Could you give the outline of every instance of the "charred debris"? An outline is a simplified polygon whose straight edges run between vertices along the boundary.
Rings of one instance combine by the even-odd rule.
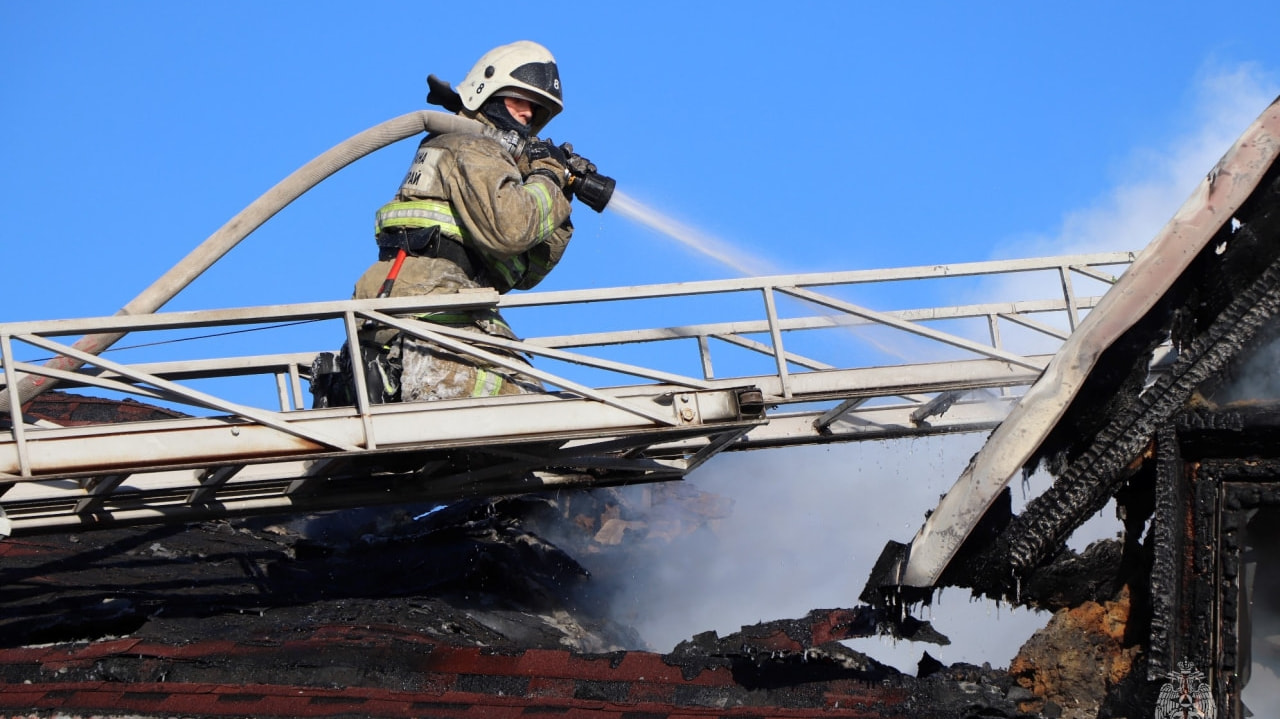
[[[877,608],[817,609],[800,619],[766,622],[723,637],[711,631],[691,638],[666,655],[648,651],[634,631],[609,616],[608,576],[644,552],[663,552],[672,538],[700,533],[730,510],[730,501],[673,482],[641,488],[611,489],[399,508],[395,512],[351,510],[307,517],[271,517],[17,537],[0,544],[0,709],[63,716],[475,716],[520,716],[533,712],[628,717],[693,716],[1036,717],[1043,706],[1006,671],[923,660],[918,677],[908,676],[840,643],[893,627],[914,640],[945,644],[948,640],[917,619],[891,623]],[[665,506],[659,521],[645,511],[657,503]]]

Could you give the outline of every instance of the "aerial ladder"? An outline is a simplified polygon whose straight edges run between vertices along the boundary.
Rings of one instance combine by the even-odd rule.
[[[1130,252],[503,295],[487,289],[440,296],[357,300],[0,324],[7,429],[0,441],[0,503],[10,532],[74,531],[130,524],[180,522],[253,514],[307,511],[680,479],[722,451],[991,430],[1038,375],[1071,331],[1134,257]],[[545,393],[418,403],[369,404],[358,365],[355,406],[313,409],[308,388],[316,355],[348,340],[367,322],[382,323],[491,364],[510,364],[511,351],[534,358],[518,369],[541,380]],[[172,419],[59,427],[22,416],[16,378],[57,379],[60,389],[130,399],[172,409]],[[497,307],[519,328],[557,328],[514,342],[405,318],[419,313]],[[980,293],[1024,294],[998,301],[872,309],[862,297],[885,303]],[[132,343],[95,356],[66,338],[119,333]]]
[[[680,479],[722,451],[992,429],[1047,365],[1055,350],[1135,256],[1127,252],[512,295],[480,290],[444,296],[359,300],[163,313],[158,309],[262,223],[324,178],[376,149],[423,132],[492,132],[459,116],[419,110],[370,128],[322,154],[257,199],[112,317],[0,324],[0,423],[0,533],[74,531],[131,524],[177,522],[255,514],[319,510]],[[546,393],[502,397],[371,405],[364,390],[369,380],[357,366],[354,406],[311,408],[306,396],[318,353],[343,341],[357,347],[357,329],[370,323],[391,327],[490,365],[513,367],[512,352],[535,358],[514,368],[543,382]],[[53,384],[168,407],[172,417],[137,422],[66,426],[28,419],[21,407]],[[513,315],[519,328],[556,327],[556,334],[535,332],[519,342],[406,319],[416,314],[489,308]],[[951,299],[1001,287],[1005,298],[956,305]],[[922,306],[926,282],[952,282]],[[903,337],[922,345],[892,355]],[[675,326],[653,325],[654,316],[680,320]],[[615,324],[645,318],[640,327]],[[127,335],[131,347],[112,347]],[[581,332],[563,332],[588,320]]]

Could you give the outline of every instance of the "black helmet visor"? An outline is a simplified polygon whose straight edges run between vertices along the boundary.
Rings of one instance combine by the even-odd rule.
[[[541,62],[539,63],[526,63],[512,71],[511,77],[522,82],[542,90],[556,98],[562,100],[561,86],[557,67],[554,62]]]

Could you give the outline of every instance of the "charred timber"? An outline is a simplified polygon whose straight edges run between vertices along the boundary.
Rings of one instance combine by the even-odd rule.
[[[1205,669],[1221,716],[1241,716],[1241,693],[1250,675],[1251,604],[1255,611],[1274,612],[1279,589],[1269,577],[1276,562],[1277,522],[1280,512],[1280,402],[1254,402],[1198,408],[1161,429],[1157,438],[1158,475],[1152,531],[1153,566],[1150,577],[1152,614],[1148,653],[1148,681],[1160,681],[1183,660]],[[1256,582],[1248,580],[1247,563],[1257,563]]]
[[[1228,368],[1247,349],[1270,337],[1266,328],[1280,310],[1280,170],[1272,168],[1263,191],[1255,194],[1238,215],[1241,225],[1226,224],[1178,282],[1165,301],[1104,356],[1099,365],[1124,369],[1098,375],[1110,385],[1094,385],[1079,393],[1081,398],[1108,396],[1111,400],[1089,406],[1078,401],[1071,409],[1073,442],[1059,431],[1048,449],[1064,462],[1052,487],[1034,500],[987,547],[966,549],[977,558],[968,564],[969,581],[959,581],[985,594],[1016,599],[1020,583],[1038,567],[1062,552],[1067,537],[1092,514],[1098,513],[1132,475],[1157,429],[1183,410],[1198,390],[1229,376]],[[1172,332],[1181,349],[1171,369],[1142,391],[1149,348]],[[1230,286],[1229,294],[1217,288]]]
[[[819,716],[882,719],[926,716],[947,719],[1055,716],[1002,670],[924,660],[914,678],[840,644],[845,639],[883,632],[883,615],[870,607],[813,611],[801,619],[759,623],[723,637],[702,633],[667,655],[631,649],[641,644],[631,631],[600,616],[578,562],[531,531],[546,515],[547,502],[528,498],[494,504],[473,502],[423,515],[352,511],[309,519],[303,536],[288,518],[110,530],[77,535],[21,537],[0,544],[0,712],[157,716],[514,716],[526,714],[586,715],[608,704],[621,716]],[[602,512],[604,501],[575,493],[572,506],[556,506],[555,516]],[[945,642],[923,622],[913,622],[914,640]],[[695,509],[714,517],[724,508],[704,500]]]
[[[1213,238],[1153,308],[1102,355],[1054,431],[1046,439],[1036,456],[1062,471],[1089,449],[1089,439],[1100,433],[1115,415],[1131,404],[1143,388],[1151,349],[1170,337],[1179,349],[1189,348],[1198,338],[1206,335],[1242,291],[1251,285],[1280,257],[1280,163],[1275,164],[1259,181],[1258,188]]]

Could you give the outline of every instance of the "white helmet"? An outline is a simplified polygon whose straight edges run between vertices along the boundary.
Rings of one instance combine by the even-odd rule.
[[[490,97],[520,97],[535,104],[535,113],[529,131],[535,135],[557,114],[563,109],[561,84],[555,59],[545,47],[532,41],[518,41],[492,49],[480,59],[456,89],[465,108],[473,112],[478,111]]]

